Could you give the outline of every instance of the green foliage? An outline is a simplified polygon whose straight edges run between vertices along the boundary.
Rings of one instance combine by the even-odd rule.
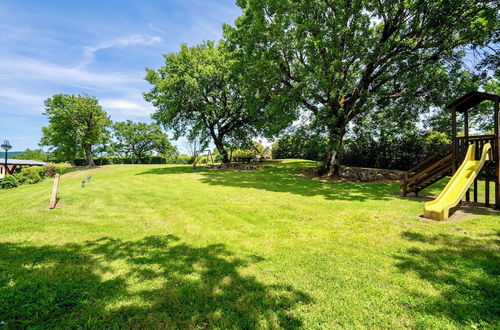
[[[68,170],[71,166],[70,164],[62,163],[57,163],[59,164],[55,164],[54,169],[54,173],[57,173],[61,175],[67,172]]]
[[[57,173],[62,174],[66,173],[71,166],[70,164],[59,163],[57,164],[49,163],[43,166],[34,166],[22,168],[18,172],[11,175],[7,175],[3,180],[0,180],[0,188],[5,189],[14,188],[23,184],[34,184],[43,181],[44,178],[52,176]]]
[[[451,1],[431,1],[427,0],[397,1],[346,0],[328,1],[321,0],[301,1],[277,0],[239,0],[238,4],[243,10],[243,14],[235,21],[235,27],[225,26],[225,35],[238,52],[246,67],[249,87],[256,91],[271,113],[277,112],[290,121],[299,118],[299,110],[307,110],[304,118],[328,137],[329,153],[327,168],[333,168],[349,124],[356,118],[377,109],[397,106],[402,111],[412,111],[413,105],[425,105],[428,109],[448,96],[445,92],[461,81],[455,77],[461,74],[462,60],[466,54],[462,48],[470,46],[477,48],[486,47],[495,40],[499,25],[496,1],[455,0]]]
[[[144,163],[147,156],[151,156],[154,151],[169,157],[174,156],[178,153],[177,148],[172,145],[168,139],[167,134],[163,132],[160,126],[154,123],[150,124],[144,123],[143,122],[135,123],[130,120],[122,122],[113,123],[113,133],[115,141],[113,143],[114,150],[123,155],[132,155],[137,158],[139,163]]]
[[[23,183],[24,183],[24,178],[21,174],[17,173],[11,175],[7,174],[3,180],[0,180],[0,188],[5,189],[15,188]]]
[[[363,135],[351,139],[347,139],[344,148],[342,160],[342,165],[352,166],[376,168],[400,170],[408,170],[429,156],[450,144],[450,140],[444,133],[438,132],[415,132],[417,133],[402,135],[386,135],[380,138],[375,139],[370,136]]]
[[[67,172],[71,165],[66,163],[47,163],[44,167],[46,177],[47,176],[54,176],[57,172],[61,175]]]
[[[43,136],[40,144],[50,146],[55,149],[53,153],[56,159],[64,161],[71,161],[77,157],[77,155],[84,153],[88,161],[90,166],[93,166],[93,146],[100,144],[105,140],[108,133],[106,129],[110,124],[110,120],[107,114],[98,103],[97,98],[86,95],[77,95],[57,94],[45,101],[45,110],[44,114],[49,121],[49,125],[42,128]]]
[[[285,159],[290,158],[316,160],[320,161],[324,160],[328,149],[327,140],[325,137],[318,134],[305,128],[300,128],[290,132],[279,137],[272,145],[272,158],[277,159]]]
[[[223,41],[218,44],[207,42],[198,46],[190,47],[183,45],[178,53],[172,53],[165,55],[165,65],[156,71],[148,69],[146,80],[154,86],[145,96],[157,109],[152,117],[166,127],[174,131],[175,137],[186,136],[191,138],[195,135],[199,135],[201,142],[211,138],[222,156],[224,162],[229,161],[225,145],[226,139],[231,138],[248,141],[250,136],[255,135],[259,120],[264,116],[264,111],[253,102],[254,96],[254,91],[248,89],[242,77],[245,73],[239,66],[238,62],[228,50]]]
[[[29,184],[33,184],[42,181],[45,176],[45,172],[46,172],[45,168],[42,166],[34,166],[32,167],[22,168],[20,174],[25,177],[25,182]]]
[[[238,158],[254,158],[256,155],[256,151],[252,149],[248,149],[244,150],[240,149],[236,149],[238,150],[233,151],[232,156],[233,159]]]
[[[31,160],[42,161],[46,161],[49,155],[43,150],[41,149],[33,149],[35,150],[26,149],[25,151],[19,154],[17,154],[11,157],[11,158],[16,159]]]
[[[62,207],[50,211],[46,209],[52,182],[48,181],[0,193],[2,208],[0,212],[0,319],[6,329],[42,328],[47,329],[165,329],[430,329],[499,328],[498,305],[498,212],[481,208],[463,207],[462,220],[436,223],[419,219],[424,200],[402,197],[399,184],[370,184],[311,180],[296,175],[318,163],[304,160],[266,164],[263,170],[242,172],[200,169],[195,172],[188,165],[153,165],[104,167],[91,170],[92,183],[81,189],[81,179],[88,169],[66,174],[60,183]],[[441,182],[422,193],[426,198],[438,194],[447,182]]]

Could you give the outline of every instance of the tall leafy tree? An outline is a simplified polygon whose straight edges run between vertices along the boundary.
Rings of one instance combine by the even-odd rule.
[[[87,95],[77,95],[57,94],[45,101],[45,110],[44,114],[48,119],[49,125],[42,128],[43,136],[40,144],[50,146],[55,149],[53,154],[62,160],[73,161],[77,155],[84,153],[87,159],[89,166],[95,166],[93,158],[93,147],[103,142],[108,134],[107,128],[111,122],[108,115],[99,104],[97,98]]]
[[[113,131],[114,141],[113,143],[114,149],[119,151],[127,155],[133,155],[141,162],[143,162],[145,158],[153,152],[157,152],[166,155],[171,155],[177,151],[175,147],[170,142],[167,135],[158,124],[153,123],[149,124],[142,122],[137,123],[130,120],[120,122],[113,123]]]
[[[310,114],[307,120],[324,131],[328,138],[329,150],[325,168],[330,174],[335,173],[338,156],[348,126],[353,119],[376,108],[380,108],[402,99],[406,100],[406,104],[427,98],[432,91],[433,75],[456,67],[465,54],[464,47],[475,48],[490,45],[499,26],[498,7],[496,1],[454,0],[312,0],[305,1],[285,0],[237,0],[238,5],[243,9],[243,15],[236,20],[235,27],[225,26],[225,34],[247,63],[247,70],[254,79],[248,82],[264,97],[268,97],[269,111],[292,113],[303,110]]]
[[[173,130],[176,138],[181,136],[200,135],[203,140],[211,138],[222,157],[223,164],[229,162],[228,153],[225,146],[225,139],[231,136],[241,139],[247,139],[256,133],[257,124],[263,115],[262,109],[253,102],[255,95],[250,92],[244,82],[244,73],[223,42],[216,45],[214,42],[207,42],[198,46],[190,47],[183,45],[178,53],[165,54],[165,63],[158,71],[148,69],[146,79],[154,87],[144,95],[157,109],[152,117],[167,128]]]

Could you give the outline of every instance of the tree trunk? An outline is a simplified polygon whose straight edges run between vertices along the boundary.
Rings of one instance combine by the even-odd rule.
[[[342,149],[343,139],[345,132],[345,128],[336,128],[338,129],[331,130],[329,135],[329,139],[328,143],[329,149],[327,153],[326,158],[322,171],[325,175],[334,177],[339,175],[340,165],[340,154]]]
[[[224,146],[224,145],[221,138],[219,139],[214,139],[214,143],[222,158],[222,163],[225,164],[229,163],[230,162],[228,153]]]
[[[95,166],[95,165],[92,153],[92,147],[90,146],[84,146],[84,149],[86,156],[88,164],[88,167],[92,167]]]

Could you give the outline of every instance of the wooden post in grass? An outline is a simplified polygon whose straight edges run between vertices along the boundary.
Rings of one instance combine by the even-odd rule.
[[[53,186],[50,203],[49,204],[49,209],[53,209],[56,207],[57,199],[57,194],[58,186],[60,175],[61,174],[57,173],[55,175]]]

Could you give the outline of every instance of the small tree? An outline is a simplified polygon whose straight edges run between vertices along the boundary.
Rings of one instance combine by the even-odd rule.
[[[107,114],[98,103],[98,100],[94,97],[86,95],[78,95],[56,94],[52,98],[48,98],[45,102],[45,110],[44,115],[49,119],[49,125],[42,128],[43,136],[40,144],[50,146],[55,149],[54,153],[60,160],[73,161],[77,155],[83,152],[87,158],[88,166],[95,166],[93,158],[93,146],[97,145],[103,142],[108,133],[106,129],[111,122]]]
[[[145,157],[149,155],[153,152],[157,152],[164,155],[169,156],[176,152],[176,148],[171,144],[166,133],[164,133],[159,125],[153,123],[149,124],[141,122],[136,123],[130,120],[120,122],[113,123],[113,135],[115,140],[113,143],[114,149],[119,151],[127,155],[134,155],[140,162],[144,161]]]
[[[148,69],[146,80],[154,86],[145,96],[146,100],[152,102],[157,109],[152,117],[167,128],[173,130],[176,138],[187,135],[194,130],[204,141],[210,136],[221,155],[223,164],[229,162],[229,157],[225,145],[225,141],[230,135],[247,138],[255,133],[257,123],[263,114],[252,100],[254,96],[247,93],[246,86],[243,82],[241,68],[222,42],[217,45],[213,42],[209,42],[194,47],[182,46],[180,52],[165,55],[165,65],[156,71]]]

